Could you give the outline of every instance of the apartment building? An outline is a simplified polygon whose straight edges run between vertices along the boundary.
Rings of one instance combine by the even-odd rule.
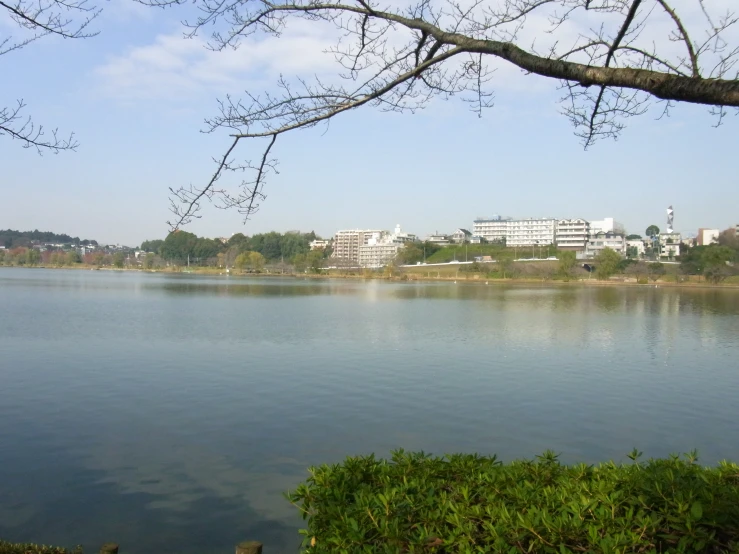
[[[590,220],[590,232],[591,238],[602,233],[608,234],[621,235],[625,234],[625,229],[624,225],[618,222],[613,218],[605,218],[602,220]]]
[[[720,233],[719,229],[715,229],[700,228],[698,231],[697,241],[697,245],[702,246],[706,246],[718,242],[719,235]]]
[[[599,233],[596,235],[591,235],[584,252],[584,258],[594,258],[598,256],[604,248],[608,248],[617,252],[622,255],[626,255],[626,242],[627,242],[623,236],[611,233]]]
[[[585,251],[590,235],[590,226],[589,222],[583,219],[560,219],[557,224],[555,240],[558,248],[562,250],[569,250],[579,252]]]
[[[508,227],[507,226],[510,219],[496,215],[491,217],[478,217],[473,222],[473,235],[481,237],[490,242],[502,242],[506,240]]]
[[[553,218],[528,218],[508,221],[506,239],[506,246],[511,247],[521,247],[554,244],[557,225],[557,220]]]
[[[341,230],[336,233],[334,237],[332,257],[353,262],[358,264],[359,252],[359,247],[367,244],[374,234],[384,232],[381,230]]]
[[[393,260],[399,251],[405,244],[416,240],[416,235],[403,232],[398,224],[392,234],[384,231],[373,233],[366,244],[359,246],[357,262],[359,266],[367,268],[377,268],[385,266]]]
[[[499,216],[494,216],[489,218],[479,217],[473,221],[473,235],[482,237],[490,242],[505,242],[506,246],[513,247],[520,247],[551,244],[555,242],[555,237],[557,225],[557,220],[553,218],[533,218],[519,219],[503,218]]]

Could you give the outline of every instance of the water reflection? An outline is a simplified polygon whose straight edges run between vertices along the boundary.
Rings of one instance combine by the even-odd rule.
[[[0,269],[0,499],[0,536],[11,539],[95,546],[109,539],[120,541],[128,553],[228,551],[237,540],[255,538],[265,541],[270,552],[295,552],[298,515],[280,495],[305,477],[305,467],[364,452],[387,453],[391,448],[497,453],[505,459],[533,455],[553,447],[567,460],[621,459],[634,445],[654,456],[698,447],[707,463],[723,458],[739,459],[739,436],[732,407],[739,389],[736,356],[739,339],[739,292],[731,290],[579,286],[543,284],[536,286],[236,277]]]

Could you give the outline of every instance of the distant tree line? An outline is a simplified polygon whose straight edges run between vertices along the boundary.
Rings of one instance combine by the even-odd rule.
[[[316,233],[284,233],[272,232],[254,235],[250,237],[240,233],[234,234],[228,241],[199,237],[192,233],[180,230],[169,234],[164,240],[149,240],[141,243],[141,250],[158,255],[167,262],[182,265],[189,263],[193,265],[235,267],[243,270],[247,269],[261,271],[266,264],[291,264],[304,269],[310,267],[318,269],[322,266],[321,261],[330,254],[329,250],[310,251],[310,243],[317,238]]]
[[[97,241],[86,239],[82,240],[78,237],[72,237],[66,234],[57,234],[52,232],[35,230],[33,231],[20,231],[8,229],[6,230],[0,230],[0,245],[4,246],[8,249],[19,247],[26,247],[30,245],[35,241],[43,243],[56,243],[80,245],[87,245],[98,246]]]

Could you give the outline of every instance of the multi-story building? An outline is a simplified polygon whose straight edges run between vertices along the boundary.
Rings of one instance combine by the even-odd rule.
[[[626,240],[626,253],[628,254],[630,249],[635,249],[637,259],[638,258],[642,258],[645,254],[645,244],[643,239],[636,239],[632,240]]]
[[[595,235],[591,234],[590,238],[586,246],[584,253],[584,258],[596,258],[606,247],[617,252],[622,255],[626,255],[626,239],[621,235],[610,233],[599,233]]]
[[[479,217],[473,221],[473,234],[482,237],[490,242],[505,242],[506,246],[515,247],[554,244],[557,220],[553,218],[536,218],[516,219],[504,218],[497,216],[488,218]]]
[[[697,241],[697,245],[702,246],[706,246],[718,242],[719,235],[720,233],[719,229],[715,229],[699,228],[698,231]]]
[[[334,238],[332,257],[353,262],[358,264],[359,251],[359,247],[367,244],[370,239],[376,233],[382,233],[382,230],[342,230],[337,232]]]
[[[621,235],[625,234],[625,229],[623,225],[612,218],[605,218],[602,220],[594,220],[590,221],[590,231],[591,237],[601,233],[610,233],[616,235]]]
[[[590,226],[589,222],[583,219],[564,219],[558,221],[555,238],[557,246],[560,250],[584,251],[588,242],[590,231]]]
[[[682,237],[680,233],[674,232],[670,233],[660,233],[658,239],[659,243],[660,257],[670,259],[680,255],[681,249]]]
[[[553,218],[529,218],[525,219],[509,220],[507,223],[506,246],[511,247],[521,247],[554,244],[557,225],[557,220]]]
[[[474,220],[473,225],[473,235],[481,237],[490,242],[502,242],[506,240],[507,232],[508,228],[507,225],[510,219],[496,215],[491,217],[479,217]]]
[[[395,232],[391,234],[384,231],[376,232],[368,239],[367,244],[359,246],[358,253],[358,265],[362,267],[371,268],[376,268],[385,266],[393,260],[400,249],[405,244],[416,240],[416,236],[412,234],[402,232],[400,225],[396,225]]]

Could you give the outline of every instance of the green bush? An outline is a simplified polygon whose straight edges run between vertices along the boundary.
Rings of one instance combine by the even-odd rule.
[[[0,540],[0,554],[82,554],[82,550],[79,546],[72,550],[59,547],[47,546],[32,544],[11,543]]]
[[[372,456],[348,458],[343,464],[311,468],[309,480],[287,495],[307,520],[303,545],[310,554],[329,553],[427,552],[444,553],[559,553],[702,553],[739,552],[739,465],[723,462],[713,469],[697,466],[695,454],[638,462],[638,452],[631,453],[632,464],[562,465],[551,451],[532,461],[526,460],[503,464],[494,457],[455,455],[439,458],[420,453],[397,451],[389,462]]]

